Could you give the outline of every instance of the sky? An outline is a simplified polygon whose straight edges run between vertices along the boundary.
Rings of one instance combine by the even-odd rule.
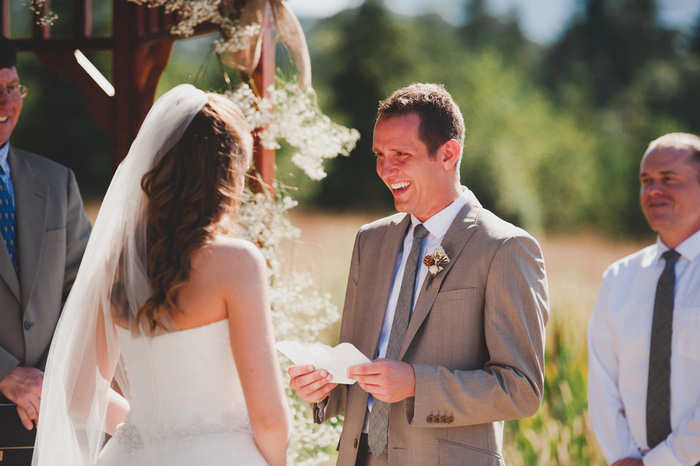
[[[532,40],[543,44],[552,43],[565,28],[569,20],[575,15],[579,2],[575,0],[488,0],[489,8],[493,14],[500,15],[515,13],[520,17],[522,30]],[[462,2],[451,0],[385,0],[388,7],[398,13],[411,15],[439,11],[448,21],[452,18],[463,18]],[[691,27],[700,15],[700,0],[660,0],[660,19],[665,24],[685,29]],[[325,17],[333,15],[342,10],[359,6],[363,0],[288,0],[288,4],[299,17]]]

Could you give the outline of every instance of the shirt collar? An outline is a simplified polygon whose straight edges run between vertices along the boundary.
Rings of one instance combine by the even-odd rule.
[[[439,239],[442,239],[460,211],[466,204],[469,193],[469,190],[463,187],[463,194],[445,208],[428,219],[423,224],[430,234]],[[411,215],[411,227],[408,234],[412,234],[413,229],[416,225],[421,223],[419,219],[412,214]]]
[[[683,257],[690,261],[692,261],[700,255],[700,230],[699,230],[685,240],[674,249]],[[659,237],[657,237],[656,245],[657,249],[655,260],[660,261],[663,253],[670,249],[670,248],[663,243]]]
[[[1,173],[9,174],[10,169],[8,159],[9,145],[9,141],[6,141],[0,148],[0,165]]]

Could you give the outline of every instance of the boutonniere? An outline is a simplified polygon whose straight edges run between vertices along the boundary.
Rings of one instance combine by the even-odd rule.
[[[428,274],[426,288],[427,290],[434,277],[443,269],[442,265],[450,262],[449,254],[445,252],[442,246],[437,246],[431,254],[424,256],[423,263],[428,269]]]

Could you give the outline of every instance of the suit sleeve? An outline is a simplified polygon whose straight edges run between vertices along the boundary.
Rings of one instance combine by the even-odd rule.
[[[360,260],[360,245],[361,231],[356,235],[351,262],[342,316],[341,331],[339,338],[340,342],[345,342],[349,341],[353,331],[353,321],[355,312],[356,296],[359,278]],[[344,413],[348,385],[341,384],[335,388],[324,402],[315,404],[314,407],[314,421],[319,424],[337,415]]]
[[[65,269],[61,307],[63,306],[77,275],[78,269],[88,241],[91,230],[91,224],[85,212],[81,196],[72,170],[69,170],[69,175],[67,189],[66,248]]]
[[[0,346],[0,382],[17,366],[18,366],[20,361],[5,349]]]
[[[471,370],[449,370],[443,367],[415,365],[416,389],[413,409],[412,424],[417,427],[443,427],[447,425],[427,421],[432,416],[450,413],[449,427],[481,424],[531,416],[538,410],[543,396],[545,327],[548,317],[548,289],[541,249],[533,238],[523,235],[504,239],[491,259],[485,283],[483,311],[483,333],[488,356],[482,367]]]

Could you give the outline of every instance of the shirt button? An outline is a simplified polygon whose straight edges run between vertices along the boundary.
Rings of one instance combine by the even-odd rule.
[[[24,327],[26,330],[30,330],[30,328],[31,328],[33,324],[28,321],[24,321]]]

